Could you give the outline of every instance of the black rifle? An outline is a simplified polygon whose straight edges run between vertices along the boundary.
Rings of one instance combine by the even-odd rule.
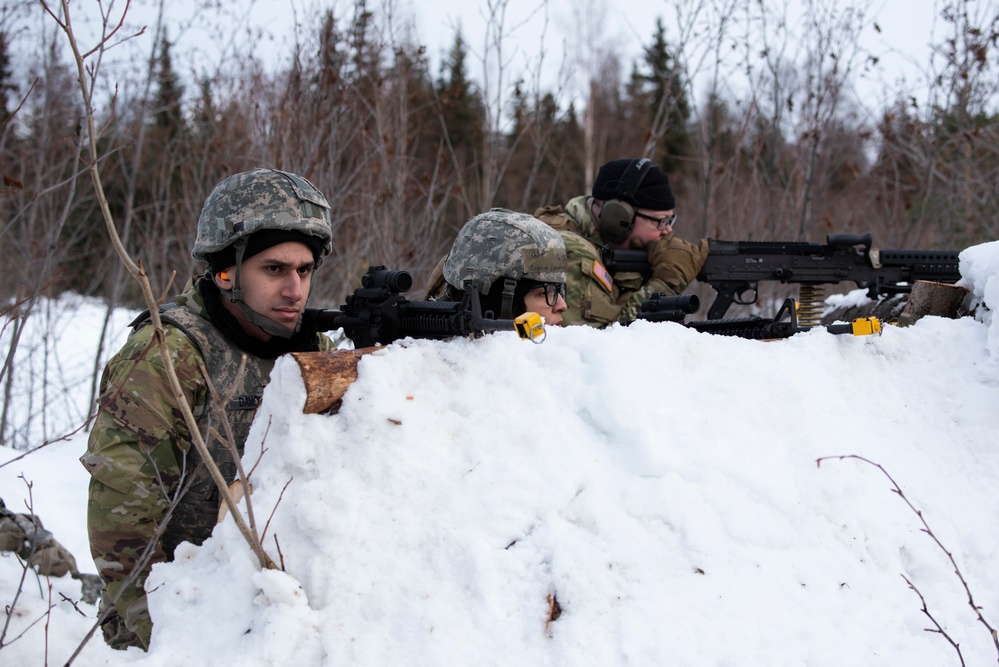
[[[487,332],[506,330],[516,331],[520,337],[540,343],[544,338],[544,326],[536,313],[526,313],[514,320],[493,319],[482,314],[477,289],[469,283],[460,302],[427,301],[410,301],[401,295],[412,287],[412,278],[407,271],[389,270],[382,266],[370,266],[362,279],[362,286],[346,297],[347,303],[338,310],[318,309],[305,309],[303,324],[319,331],[328,331],[342,328],[357,348],[389,343],[402,338],[443,339],[455,336],[479,336]]]
[[[638,319],[656,322],[672,321],[704,333],[760,340],[786,338],[811,328],[800,326],[794,299],[786,298],[774,318],[752,317],[683,322],[685,315],[697,311],[699,304],[696,295],[668,296],[663,293],[656,293],[642,303]],[[866,335],[880,332],[880,321],[875,318],[860,318],[850,323],[830,325],[823,328],[834,334]]]
[[[775,281],[802,285],[801,308],[813,311],[821,294],[817,286],[848,281],[868,290],[869,298],[910,292],[914,281],[921,280],[954,283],[960,279],[958,250],[878,250],[872,248],[872,233],[861,234],[837,234],[827,236],[827,245],[798,242],[739,242],[710,240],[707,259],[697,279],[712,286],[718,294],[708,311],[709,321],[722,319],[731,304],[749,305],[757,302],[759,281]],[[605,247],[602,251],[603,264],[612,273],[627,271],[651,275],[651,268],[645,250],[612,249]]]

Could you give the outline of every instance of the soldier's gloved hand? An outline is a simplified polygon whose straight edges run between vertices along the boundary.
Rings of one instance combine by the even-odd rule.
[[[52,540],[50,544],[33,551],[28,561],[29,565],[34,566],[41,575],[53,577],[61,577],[68,573],[77,573],[78,569],[74,557],[61,545]]]
[[[675,289],[678,295],[695,278],[702,268],[708,253],[708,240],[701,240],[697,245],[689,243],[671,234],[648,244],[647,249],[653,277],[661,280]]]

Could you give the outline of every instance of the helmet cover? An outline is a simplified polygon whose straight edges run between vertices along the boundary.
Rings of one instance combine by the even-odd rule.
[[[195,259],[206,261],[208,256],[239,242],[245,244],[248,237],[261,230],[278,230],[295,231],[318,238],[322,244],[321,258],[330,252],[332,237],[330,207],[324,195],[305,178],[291,173],[272,169],[260,168],[233,175],[220,182],[209,195],[199,218],[197,234],[192,254]]]
[[[472,281],[481,294],[487,294],[494,281],[500,278],[507,278],[517,281],[525,278],[545,283],[566,283],[567,260],[565,246],[559,233],[541,221],[527,214],[496,208],[470,219],[460,231],[443,266],[444,279],[454,288],[463,289],[466,281]]]

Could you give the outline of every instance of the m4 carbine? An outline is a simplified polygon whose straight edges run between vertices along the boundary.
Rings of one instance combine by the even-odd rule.
[[[753,242],[708,240],[708,257],[696,279],[712,286],[718,293],[707,314],[709,320],[721,320],[732,303],[743,305],[756,303],[760,281],[775,281],[799,284],[799,315],[803,323],[817,324],[823,295],[822,286],[847,281],[867,289],[869,298],[910,292],[917,279],[955,284],[960,278],[958,250],[879,250],[872,248],[872,233],[828,235],[826,245],[801,242]],[[630,271],[651,275],[651,268],[645,250],[612,249],[605,247],[602,252],[603,263],[611,273]]]
[[[455,336],[480,336],[487,332],[510,330],[516,331],[521,338],[540,343],[544,340],[545,332],[541,316],[530,311],[513,320],[493,319],[482,313],[477,289],[470,283],[466,285],[461,302],[425,301],[410,301],[401,295],[412,287],[412,278],[407,271],[389,270],[382,266],[371,266],[362,278],[362,286],[346,297],[347,303],[338,310],[324,309],[306,309],[302,326],[309,326],[318,331],[328,331],[342,328],[357,348],[384,345],[403,338],[443,339]]]

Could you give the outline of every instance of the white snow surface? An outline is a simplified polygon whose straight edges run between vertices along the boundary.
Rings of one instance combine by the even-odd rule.
[[[537,346],[501,332],[477,340],[401,341],[365,357],[337,415],[304,415],[305,387],[294,359],[279,360],[247,445],[244,465],[254,468],[252,502],[267,552],[284,570],[262,570],[230,517],[202,547],[181,546],[173,563],[155,566],[148,586],[154,629],[150,653],[110,651],[97,636],[84,646],[74,665],[569,665],[960,665],[954,641],[967,665],[996,664],[999,651],[986,625],[999,626],[999,328],[987,306],[999,303],[999,242],[969,248],[961,254],[962,283],[972,290],[976,316],[953,320],[931,317],[869,337],[834,336],[818,329],[775,343],[704,335],[678,325],[637,322],[630,327],[549,329],[545,342]],[[86,446],[79,434],[0,468],[0,488],[7,505],[23,509],[30,479],[35,510],[87,571],[95,571],[85,543],[87,476],[77,459]],[[64,664],[93,625],[96,608],[60,598],[80,599],[79,583],[68,578],[48,582],[29,576],[17,601],[0,655],[2,665]],[[9,606],[19,588],[21,566],[9,555],[0,559],[0,598]],[[0,447],[0,465],[23,453]]]

